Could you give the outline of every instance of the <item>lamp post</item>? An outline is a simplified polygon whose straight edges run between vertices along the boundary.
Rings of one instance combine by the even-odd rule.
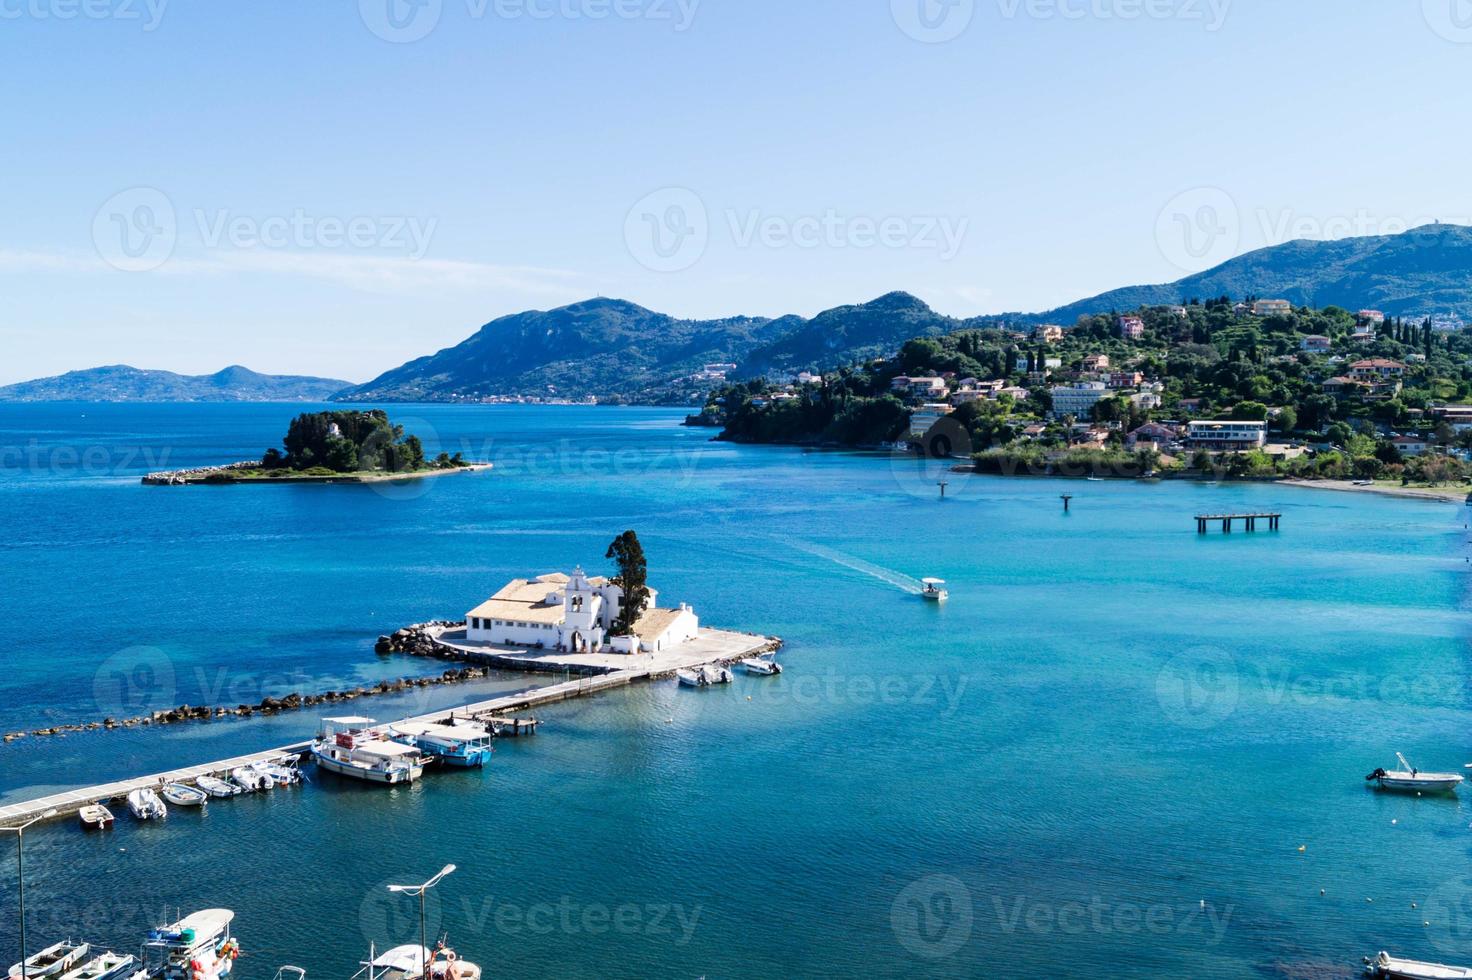
[[[454,864],[449,864],[429,880],[419,885],[388,885],[389,892],[417,895],[419,900],[421,935],[421,977],[425,980],[430,980],[429,950],[427,944],[425,906],[425,893],[457,869]]]
[[[23,855],[23,839],[24,831],[36,823],[53,817],[58,813],[57,809],[53,808],[46,811],[20,826],[0,829],[15,832],[17,836],[17,859],[19,894],[19,932],[21,956],[21,980],[29,980],[28,975],[24,886]]]

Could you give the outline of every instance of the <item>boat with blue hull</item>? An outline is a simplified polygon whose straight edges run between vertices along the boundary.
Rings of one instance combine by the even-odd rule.
[[[462,721],[450,726],[423,722],[407,722],[391,725],[388,730],[389,737],[399,743],[415,747],[426,755],[446,765],[461,767],[482,767],[492,760],[491,733],[482,725]]]

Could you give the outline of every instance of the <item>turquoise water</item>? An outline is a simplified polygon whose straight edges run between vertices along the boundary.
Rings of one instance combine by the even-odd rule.
[[[232,801],[91,837],[63,823],[26,834],[31,945],[78,933],[128,948],[165,907],[233,907],[248,980],[295,962],[314,976],[347,976],[370,943],[410,942],[418,921],[380,886],[458,865],[430,902],[431,926],[493,975],[580,977],[959,976],[1349,977],[1359,956],[1383,947],[1428,959],[1472,961],[1471,811],[1455,799],[1392,798],[1365,790],[1362,775],[1403,753],[1428,770],[1469,762],[1464,507],[1262,485],[1108,484],[956,477],[942,502],[933,465],[873,456],[717,445],[670,410],[406,406],[393,412],[431,445],[498,461],[495,473],[387,487],[142,488],[141,472],[252,456],[279,436],[297,406],[0,406],[0,619],[6,631],[0,687],[0,732],[93,718],[121,707],[246,700],[434,669],[371,652],[377,634],[408,622],[460,614],[512,576],[582,563],[599,570],[610,538],[637,528],[665,601],[690,601],[709,624],[784,636],[787,674],[703,693],[656,683],[542,710],[544,734],[503,744],[485,772],[438,773],[407,790],[379,791],[322,779],[300,790]],[[0,748],[0,801],[271,745],[310,734],[315,718],[299,716],[17,742]],[[1282,533],[1196,536],[1195,511],[1282,509]],[[0,860],[0,951],[17,949],[13,855]],[[512,675],[434,694],[445,704],[537,682]],[[936,609],[907,591],[926,574],[949,579],[952,602]],[[359,703],[383,718],[420,707],[413,698]]]

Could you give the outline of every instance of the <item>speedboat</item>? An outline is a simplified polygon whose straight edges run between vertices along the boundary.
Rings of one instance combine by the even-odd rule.
[[[93,804],[81,808],[78,815],[84,829],[93,830],[110,829],[114,824],[114,816],[108,808],[101,804]]]
[[[107,951],[89,960],[80,967],[62,975],[60,980],[118,980],[133,973],[136,961],[134,956]]]
[[[1472,980],[1472,969],[1391,957],[1388,953],[1382,951],[1376,957],[1365,957],[1365,975],[1386,980]]]
[[[921,595],[926,601],[945,602],[949,596],[945,580],[934,578],[927,578],[922,581],[922,590]]]
[[[248,766],[235,767],[231,772],[231,779],[243,792],[250,793],[263,788],[263,777],[252,768]]]
[[[396,742],[416,747],[428,756],[448,765],[463,767],[483,767],[492,757],[491,735],[483,725],[464,723],[453,725],[445,725],[417,722],[403,722],[388,727],[388,736]]]
[[[370,954],[371,960],[362,964],[363,968],[353,979],[370,975],[375,980],[423,980],[426,951],[424,947],[412,944],[394,947],[380,954]],[[443,945],[428,955],[430,980],[480,980],[482,972],[479,966],[471,962],[459,959],[455,951]]]
[[[682,670],[676,670],[676,676],[680,685],[692,687],[703,687],[708,686],[709,682],[705,678],[703,671]]]
[[[10,966],[7,976],[14,977],[24,975],[34,980],[55,975],[66,971],[88,954],[90,948],[87,943],[77,943],[68,940],[54,945],[34,954],[25,960],[24,971],[20,962]]]
[[[201,776],[196,781],[198,788],[215,798],[227,798],[237,795],[244,790],[223,779],[212,776]]]
[[[140,820],[160,819],[167,816],[167,806],[152,789],[145,788],[132,791],[127,796],[127,806],[134,817]]]
[[[227,909],[208,909],[191,914],[174,923],[152,929],[143,947],[144,963],[150,977],[160,980],[222,980],[230,974],[235,959],[239,954],[239,943],[230,936],[230,925],[235,913]]]
[[[1383,789],[1406,792],[1454,792],[1457,786],[1463,782],[1463,775],[1453,773],[1421,772],[1411,765],[1401,753],[1395,753],[1402,769],[1390,771],[1378,768],[1366,777],[1366,782],[1375,782]]]
[[[300,781],[300,773],[293,767],[274,761],[259,761],[252,764],[251,768],[257,773],[268,786],[291,786]]]
[[[374,719],[353,717],[323,719],[317,740],[313,743],[311,754],[319,769],[364,781],[387,784],[411,783],[423,774],[426,759],[418,748],[391,740],[372,728]]]
[[[740,665],[747,674],[770,676],[782,673],[783,667],[773,660],[756,657],[741,660]]]
[[[729,684],[734,682],[734,677],[731,671],[723,666],[715,665],[707,665],[701,668],[701,673],[705,677],[707,685]]]
[[[168,783],[161,786],[160,793],[169,804],[184,807],[201,807],[208,803],[209,795],[202,790],[179,783]]]

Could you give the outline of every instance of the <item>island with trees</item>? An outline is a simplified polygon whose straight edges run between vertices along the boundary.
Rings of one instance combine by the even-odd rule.
[[[489,469],[491,464],[466,461],[460,452],[427,458],[421,439],[393,423],[382,409],[331,411],[301,414],[292,420],[280,448],[272,447],[259,459],[214,466],[147,474],[142,482],[152,485],[271,483],[365,483],[416,478]]]

